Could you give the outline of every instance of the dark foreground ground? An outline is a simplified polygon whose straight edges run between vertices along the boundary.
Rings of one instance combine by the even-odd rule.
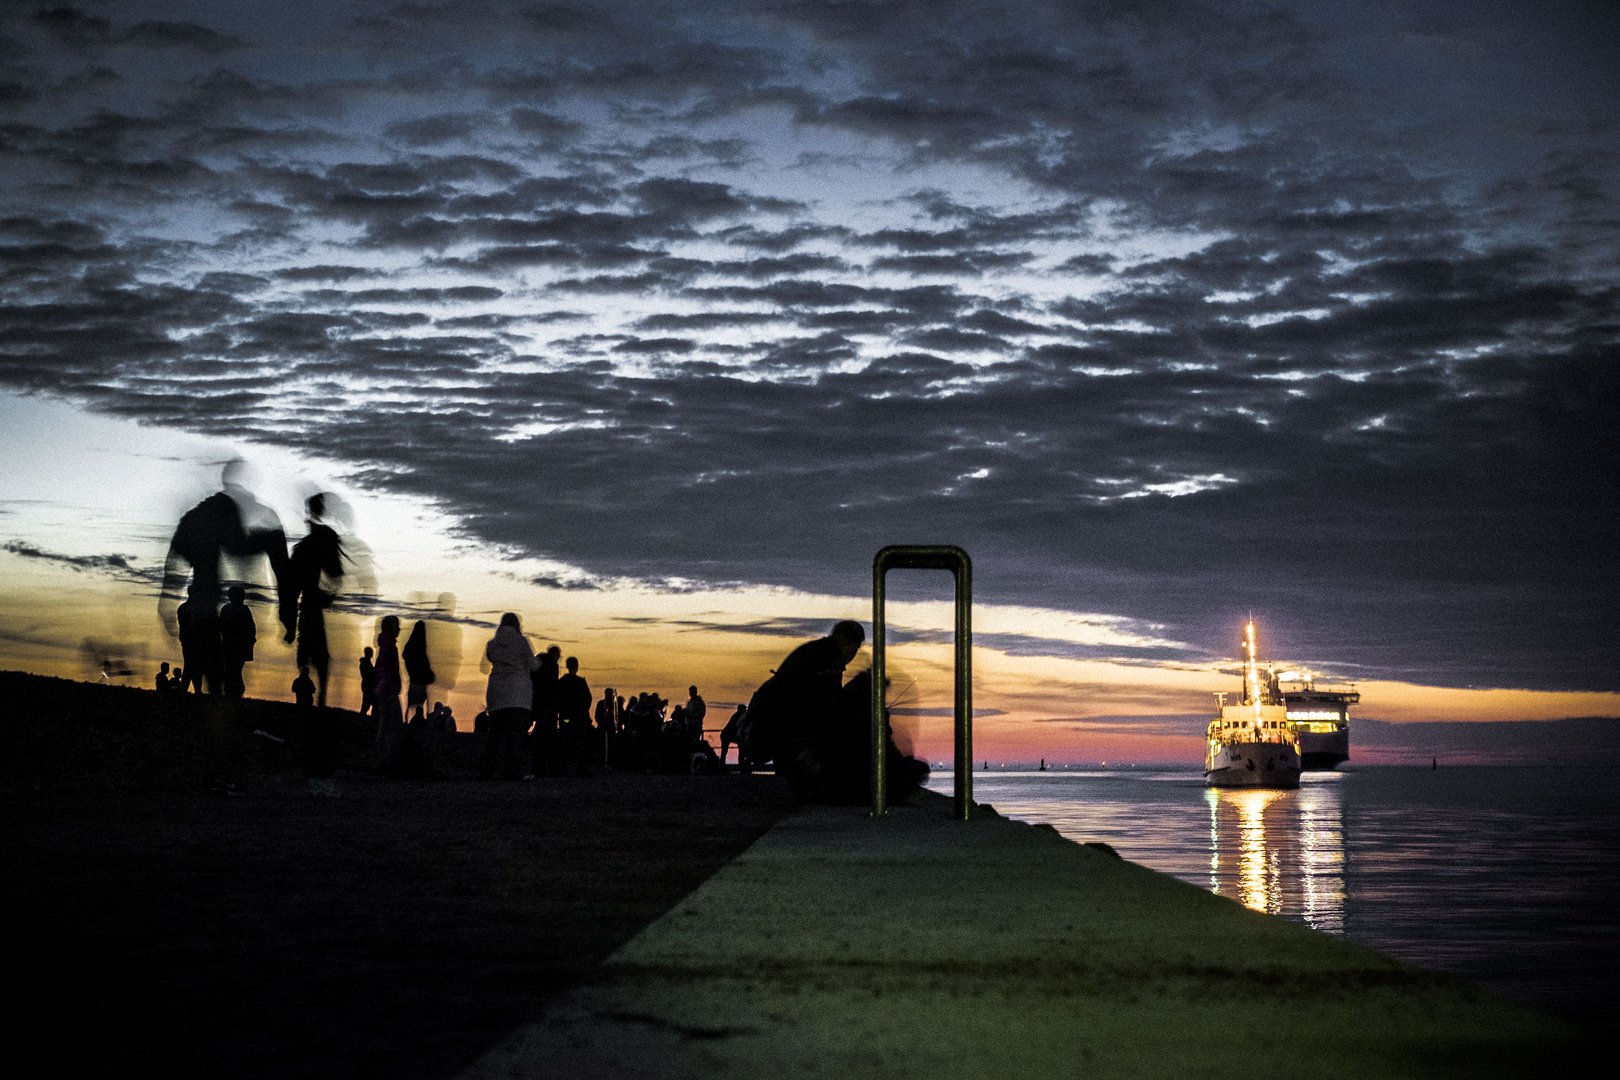
[[[483,783],[470,778],[477,740],[467,735],[437,748],[440,781],[391,781],[361,771],[368,740],[360,720],[348,713],[335,800],[309,797],[290,752],[249,736],[238,749],[234,770],[246,794],[228,799],[203,795],[192,702],[160,701],[155,693],[1,673],[0,866],[6,982],[15,1003],[5,1014],[9,1060],[43,1060],[37,1075],[84,1075],[91,1069],[237,1077],[449,1077],[598,966],[608,955],[748,846],[793,807],[781,782],[770,776],[695,777],[612,774],[521,783]],[[243,727],[291,722],[289,707],[258,702]]]

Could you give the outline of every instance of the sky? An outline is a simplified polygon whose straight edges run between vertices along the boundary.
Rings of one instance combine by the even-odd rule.
[[[1396,721],[1620,716],[1618,440],[1620,16],[1600,3],[416,3],[123,3],[7,4],[0,21],[0,413],[8,467],[0,485],[0,663],[66,675],[95,633],[159,658],[153,576],[178,513],[216,487],[221,462],[243,456],[294,539],[309,489],[342,491],[377,565],[375,594],[350,597],[355,647],[381,609],[427,612],[448,590],[469,665],[501,609],[520,609],[537,640],[564,642],[608,680],[675,696],[700,675],[712,701],[741,701],[790,646],[840,617],[869,618],[870,558],[886,543],[958,543],[974,557],[980,738],[998,753],[1197,758],[1197,730],[1252,614],[1267,654],[1322,680],[1358,684],[1366,715]],[[919,739],[948,747],[949,579],[897,574],[900,663]],[[289,656],[270,649],[254,690],[278,694]],[[458,714],[476,706],[480,678],[468,665],[453,688]]]

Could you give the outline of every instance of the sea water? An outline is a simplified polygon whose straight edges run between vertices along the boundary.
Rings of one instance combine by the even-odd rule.
[[[1469,978],[1526,1003],[1611,1030],[1620,1020],[1620,777],[1599,768],[1346,766],[1336,773],[1305,773],[1298,791],[1208,789],[1200,771],[1139,769],[975,770],[973,798],[1012,818],[1050,824],[1071,840],[1107,842],[1124,857],[1243,903],[1367,945],[1416,965]],[[948,794],[954,781],[948,764],[932,776],[929,787]]]

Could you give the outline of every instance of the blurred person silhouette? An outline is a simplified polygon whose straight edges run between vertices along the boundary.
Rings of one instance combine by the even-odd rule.
[[[158,693],[165,694],[169,692],[170,688],[170,664],[167,662],[162,662],[155,679],[155,688]]]
[[[458,729],[451,709],[443,701],[435,701],[433,709],[427,713],[426,720],[427,730],[431,733],[442,735],[455,734]]]
[[[558,775],[562,771],[557,742],[557,685],[560,675],[561,648],[553,644],[540,656],[532,677],[533,690],[532,711],[534,726],[534,737],[532,745],[530,776]]]
[[[245,589],[240,586],[232,586],[228,591],[229,601],[219,611],[219,627],[224,685],[226,695],[239,698],[245,695],[243,672],[244,664],[253,660],[256,640],[256,624],[251,611],[245,603]]]
[[[427,623],[419,619],[414,625],[411,633],[401,653],[406,672],[408,688],[406,705],[407,721],[415,725],[422,721],[429,687],[435,680],[435,675],[427,654]]]
[[[306,500],[308,533],[292,548],[288,578],[291,584],[290,599],[284,589],[283,608],[290,604],[296,608],[295,623],[287,626],[285,640],[290,643],[296,639],[296,660],[299,666],[311,666],[318,678],[317,704],[324,709],[328,685],[329,657],[324,612],[333,602],[344,575],[343,544],[335,530],[325,522],[328,494],[319,492]]]
[[[261,557],[268,560],[280,595],[280,617],[290,633],[294,623],[294,597],[287,595],[286,578],[290,565],[280,520],[241,483],[247,467],[239,458],[225,465],[222,476],[223,490],[205,499],[183,515],[170,542],[158,612],[170,634],[179,637],[183,628],[198,658],[197,670],[189,673],[199,686],[205,680],[211,693],[224,694],[223,670],[219,654],[218,612],[222,601],[222,575],[228,567],[237,578],[246,578]],[[179,626],[177,600],[190,571],[185,590],[189,627]]]
[[[397,643],[400,626],[398,616],[388,615],[380,621],[377,642],[377,660],[375,665],[374,702],[373,714],[377,722],[375,746],[379,771],[388,771],[396,755],[401,734],[404,725],[400,702],[401,688],[400,661]]]
[[[204,711],[205,757],[212,776],[207,789],[211,794],[234,795],[238,788],[228,775],[235,730],[234,710],[227,706],[218,616],[221,600],[222,575],[228,568],[234,578],[251,579],[261,557],[269,562],[280,596],[280,618],[291,631],[294,613],[284,584],[289,568],[285,537],[278,518],[241,483],[247,467],[239,458],[224,466],[221,491],[210,496],[182,515],[170,542],[159,600],[159,615],[170,634],[188,639],[182,641],[186,683],[207,687],[211,697],[219,698]],[[189,572],[185,605],[177,603]],[[187,606],[186,619],[180,619],[179,607]],[[192,654],[184,656],[187,640]]]
[[[579,658],[570,656],[565,661],[567,672],[558,679],[556,695],[559,731],[558,737],[565,771],[571,767],[575,775],[582,777],[591,775],[586,759],[589,752],[588,738],[590,727],[593,696],[586,680],[578,674]]]
[[[494,636],[486,645],[481,669],[489,673],[486,695],[487,737],[481,774],[482,779],[516,780],[521,775],[522,737],[530,725],[534,686],[532,676],[538,664],[528,640],[523,636],[519,615],[509,612],[503,614]]]
[[[372,659],[374,650],[368,646],[364,648],[362,657],[359,662],[359,671],[361,687],[361,703],[359,715],[363,718],[373,713],[375,698],[375,667]]]
[[[457,599],[454,593],[446,591],[431,594],[414,591],[407,594],[407,604],[426,621],[426,647],[435,675],[432,685],[437,693],[445,693],[455,688],[462,661],[463,645],[462,625],[455,618]]]
[[[815,716],[814,745],[804,758],[800,768],[808,799],[856,806],[870,799],[872,768],[872,675],[870,669],[858,673],[836,694],[832,708]],[[888,796],[898,804],[918,790],[929,776],[929,765],[900,751],[890,730],[884,732],[883,757]]]

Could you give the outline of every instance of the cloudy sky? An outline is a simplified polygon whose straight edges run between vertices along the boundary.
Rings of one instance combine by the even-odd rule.
[[[360,490],[432,506],[462,540],[553,567],[539,584],[563,592],[763,587],[859,598],[876,548],[891,542],[957,542],[974,555],[978,598],[1031,621],[1006,627],[1005,652],[1039,651],[1041,618],[1093,617],[1120,631],[1052,647],[1072,659],[1144,664],[1227,659],[1248,613],[1268,625],[1276,651],[1338,678],[1549,691],[1618,691],[1617,491],[1620,20],[1602,3],[861,3],[122,3],[8,4],[0,32],[0,386],[22,410],[43,402],[326,461]]]

